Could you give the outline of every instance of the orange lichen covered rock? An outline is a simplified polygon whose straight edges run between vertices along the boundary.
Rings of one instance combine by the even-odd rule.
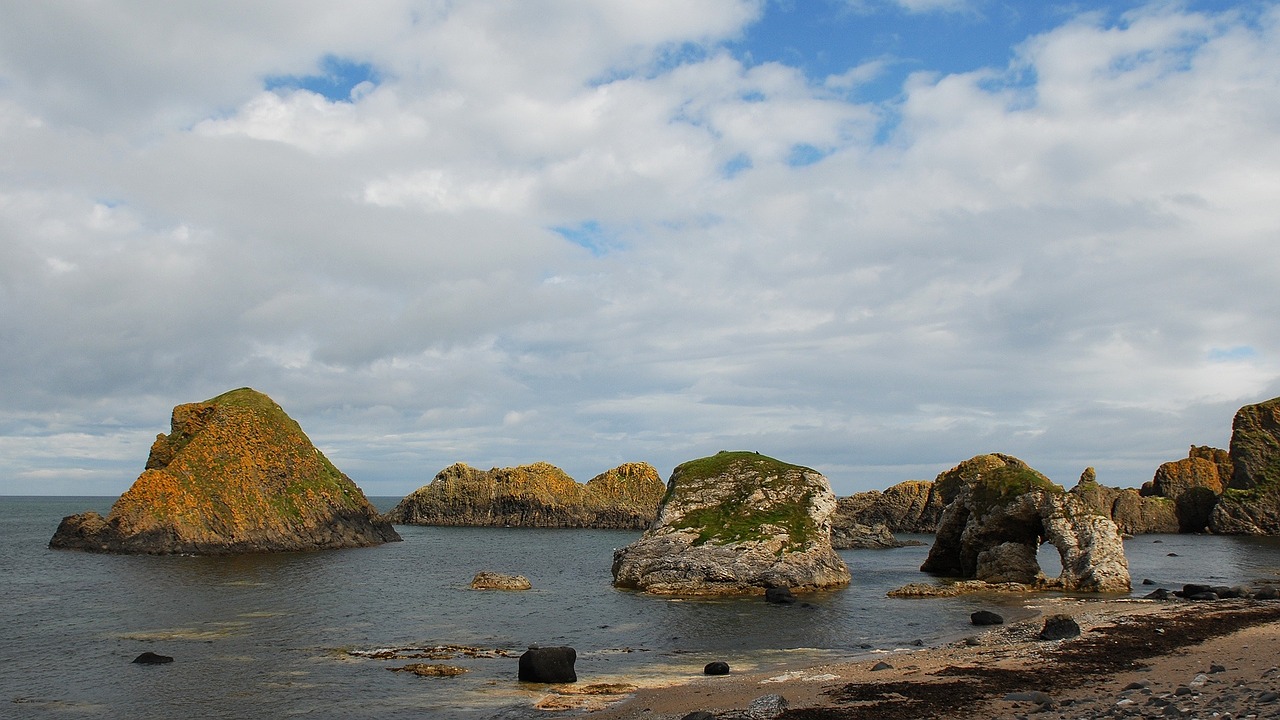
[[[439,472],[430,483],[411,493],[386,515],[388,520],[400,524],[461,526],[563,527],[625,529],[643,529],[653,522],[666,486],[650,464],[639,462],[627,463],[600,474],[585,484],[580,484],[557,467],[543,461],[528,465],[482,471],[463,463],[456,463]]]
[[[50,543],[50,547],[108,552],[162,554],[180,553],[209,554],[285,551],[368,546],[401,539],[390,525],[380,518],[361,490],[313,445],[295,421],[266,395],[244,387],[203,402],[175,407],[169,435],[158,435],[140,478],[116,502],[106,518],[92,512],[65,518]]]

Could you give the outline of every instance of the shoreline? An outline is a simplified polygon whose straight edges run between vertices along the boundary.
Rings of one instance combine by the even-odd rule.
[[[899,720],[922,718],[1035,718],[1162,717],[1280,717],[1280,667],[1280,602],[1231,600],[1203,602],[1061,597],[1027,598],[1040,612],[1034,617],[998,626],[972,627],[964,639],[925,648],[869,653],[817,665],[782,663],[717,677],[695,676],[662,685],[635,688],[625,697],[594,696],[591,703],[574,705],[586,687],[551,689],[543,707],[574,710],[573,716],[595,720],[677,720],[700,710],[721,719],[754,717],[745,712],[755,699],[776,693],[786,699],[789,709],[777,717]],[[1081,627],[1080,637],[1059,641],[1038,640],[1045,617],[1057,614],[1071,615]],[[1004,700],[1011,693],[1021,693],[1024,700]],[[873,670],[882,661],[892,667]],[[1196,716],[1196,708],[1213,708]]]

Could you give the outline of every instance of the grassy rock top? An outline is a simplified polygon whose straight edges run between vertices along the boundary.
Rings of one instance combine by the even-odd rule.
[[[787,463],[753,452],[722,452],[715,455],[683,463],[673,471],[663,503],[668,526],[676,530],[692,530],[698,533],[694,545],[760,541],[784,533],[790,538],[790,547],[803,547],[812,542],[821,531],[815,522],[810,509],[817,487],[814,480],[823,476],[809,468]]]

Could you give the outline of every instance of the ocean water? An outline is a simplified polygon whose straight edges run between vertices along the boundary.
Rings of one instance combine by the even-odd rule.
[[[929,579],[918,571],[928,547],[841,551],[855,578],[848,589],[804,597],[807,606],[772,606],[758,599],[667,600],[614,589],[609,582],[612,550],[638,538],[639,532],[613,531],[399,527],[404,542],[368,549],[217,558],[116,556],[49,550],[46,545],[62,516],[90,509],[106,512],[114,498],[0,498],[0,604],[6,615],[0,635],[0,717],[11,718],[445,718],[546,717],[531,707],[546,690],[516,682],[517,657],[530,643],[576,647],[580,683],[641,682],[700,676],[704,663],[723,659],[737,670],[778,668],[942,641],[970,632],[969,613],[991,608],[1011,618],[1031,614],[1027,598],[890,599],[884,593],[905,583]],[[1171,589],[1189,581],[1219,584],[1280,580],[1280,540],[1210,536],[1140,536],[1126,542],[1136,596],[1147,593],[1144,577]],[[440,661],[469,670],[457,678],[426,678],[387,669],[430,660],[369,658],[360,653],[385,648],[421,648],[460,645],[480,652]],[[468,582],[481,569],[529,576],[535,589],[519,593],[471,591]],[[144,650],[175,657],[172,664],[148,667],[130,662]],[[373,498],[384,511],[399,498]],[[1046,548],[1042,555],[1047,570],[1055,565]]]

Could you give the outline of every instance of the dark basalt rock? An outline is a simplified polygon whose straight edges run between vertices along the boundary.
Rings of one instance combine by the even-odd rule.
[[[710,676],[719,676],[729,674],[730,668],[726,662],[720,661],[714,661],[704,666],[704,674]]]
[[[170,656],[161,655],[148,651],[136,657],[132,662],[136,664],[146,664],[151,665],[172,663],[175,659]]]
[[[1044,626],[1039,636],[1040,640],[1053,641],[1078,637],[1081,633],[1079,625],[1070,615],[1058,614],[1047,617]]]
[[[1000,615],[991,611],[982,610],[971,613],[971,623],[978,626],[999,625],[1004,623],[1004,618]]]
[[[520,656],[518,663],[518,678],[521,682],[544,683],[572,683],[578,681],[574,667],[576,660],[576,649],[566,646],[545,647],[532,647]]]

